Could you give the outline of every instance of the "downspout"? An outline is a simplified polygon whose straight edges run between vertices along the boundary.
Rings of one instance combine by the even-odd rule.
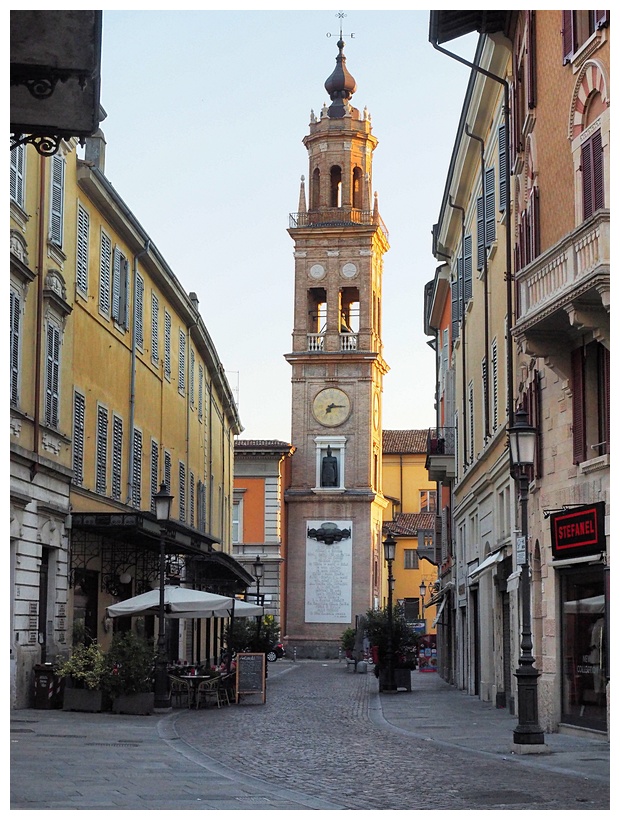
[[[150,239],[146,239],[146,244],[142,251],[134,256],[133,289],[132,343],[131,356],[130,396],[129,405],[129,455],[128,466],[127,497],[126,504],[131,506],[133,498],[134,454],[134,449],[133,445],[134,439],[136,388],[137,344],[136,319],[137,299],[136,301],[138,269],[138,261],[150,251]]]
[[[483,264],[484,290],[484,328],[485,340],[484,344],[485,358],[484,387],[485,414],[484,441],[485,445],[489,438],[489,380],[488,376],[489,364],[489,328],[488,305],[488,264],[486,248],[486,202],[485,181],[486,177],[485,158],[485,147],[483,139],[472,133],[466,123],[465,131],[468,136],[479,142],[480,151],[482,189],[483,236],[484,243]]]
[[[507,374],[508,414],[508,426],[513,427],[513,395],[512,326],[512,294],[513,280],[511,260],[511,220],[510,161],[511,152],[510,144],[509,83],[504,79],[443,48],[431,37],[429,39],[433,47],[438,51],[454,59],[503,86],[504,94],[504,119],[506,134],[506,157],[505,176],[506,198],[506,289],[507,329],[506,339],[507,351],[507,359],[506,370]]]
[[[44,239],[45,235],[44,216],[46,212],[45,203],[45,180],[46,158],[41,154],[40,163],[39,211],[37,262],[38,273],[37,294],[35,352],[34,395],[33,430],[33,462],[30,469],[30,477],[32,482],[38,471],[39,441],[40,435],[40,412],[42,337],[44,273]]]
[[[463,394],[462,407],[463,449],[463,465],[465,470],[468,465],[468,438],[467,434],[468,420],[467,409],[466,368],[465,345],[465,306],[464,283],[465,270],[464,259],[465,217],[465,212],[463,207],[454,204],[450,195],[450,207],[461,212],[461,221],[462,235],[461,239],[462,257],[462,274],[461,281],[463,305],[462,315],[460,316],[461,322],[461,340],[462,362],[462,390]],[[457,269],[457,280],[458,278],[458,267]]]

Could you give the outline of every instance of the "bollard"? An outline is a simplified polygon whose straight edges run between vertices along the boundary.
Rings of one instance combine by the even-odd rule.
[[[342,657],[342,651],[340,647],[338,650],[338,663],[341,663]]]
[[[297,647],[294,647],[293,654],[293,662],[296,662],[297,652]]]

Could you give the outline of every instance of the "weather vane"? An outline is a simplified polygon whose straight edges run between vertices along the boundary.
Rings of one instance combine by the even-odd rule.
[[[341,41],[343,37],[342,26],[342,22],[343,18],[347,16],[344,12],[341,11],[335,15],[340,21],[340,27],[339,38]],[[354,39],[354,33],[343,35]],[[337,35],[330,33],[325,34],[328,38],[332,36],[336,36]]]

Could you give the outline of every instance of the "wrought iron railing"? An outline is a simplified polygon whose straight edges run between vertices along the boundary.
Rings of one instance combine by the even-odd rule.
[[[456,427],[441,427],[439,428],[430,428],[428,432],[427,441],[427,456],[441,455],[455,456]]]
[[[380,228],[388,239],[388,231],[380,216],[376,215],[374,211],[368,211],[352,208],[331,208],[289,214],[289,227],[293,228],[306,227],[335,227],[357,225],[368,225],[377,224]]]

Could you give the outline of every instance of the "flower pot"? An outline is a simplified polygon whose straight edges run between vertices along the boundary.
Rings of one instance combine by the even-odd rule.
[[[394,683],[396,690],[400,690],[411,691],[411,669],[394,668]],[[379,675],[379,691],[384,691],[388,683],[388,669],[382,668]]]
[[[98,690],[82,689],[70,687],[65,687],[63,695],[63,711],[101,712],[103,709],[103,690]]]
[[[122,694],[114,698],[112,707],[112,711],[117,714],[148,715],[152,714],[154,710],[154,692],[139,693]]]

